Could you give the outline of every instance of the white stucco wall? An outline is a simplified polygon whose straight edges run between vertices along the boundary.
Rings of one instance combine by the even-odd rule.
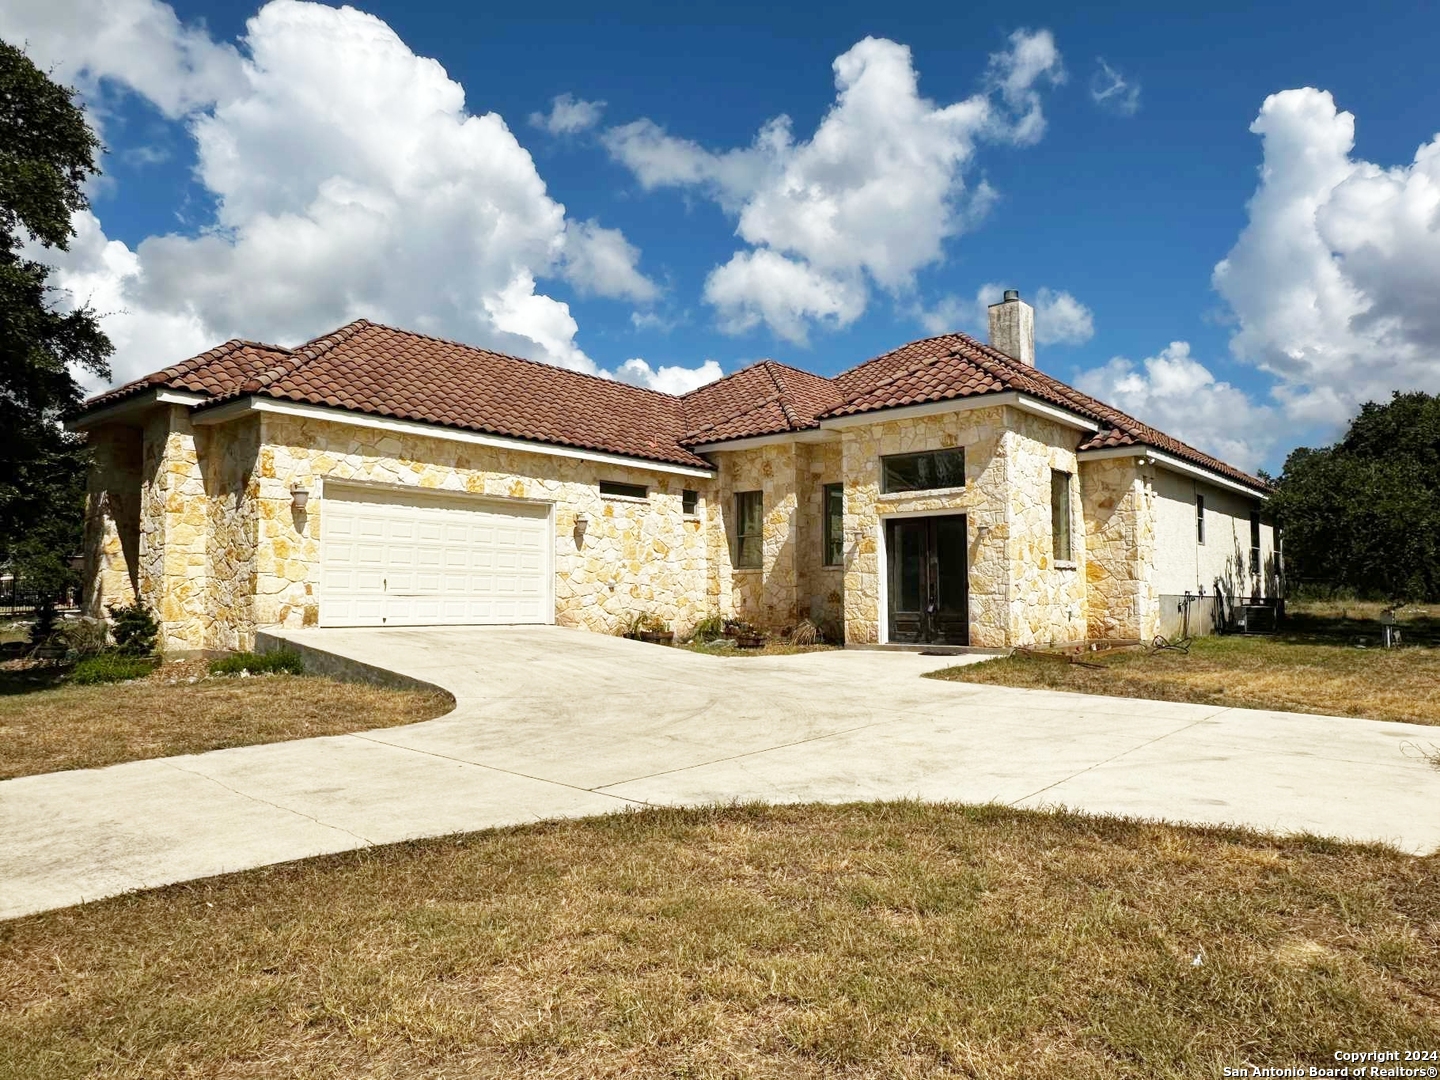
[[[1155,466],[1147,478],[1153,490],[1156,525],[1156,589],[1161,596],[1175,596],[1187,592],[1213,594],[1220,582],[1228,595],[1247,596],[1258,590],[1265,597],[1273,596],[1273,577],[1268,571],[1274,566],[1274,530],[1265,519],[1263,500]],[[1250,514],[1261,510],[1261,575],[1250,575]],[[1196,494],[1205,497],[1205,543],[1197,542]]]

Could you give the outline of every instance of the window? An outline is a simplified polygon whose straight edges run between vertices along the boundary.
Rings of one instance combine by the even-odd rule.
[[[761,491],[746,491],[735,493],[736,538],[734,552],[734,567],[742,569],[759,569],[762,565],[763,496]]]
[[[1196,526],[1197,544],[1203,545],[1205,541],[1205,503],[1203,495],[1198,494],[1195,496],[1196,516]]]
[[[691,489],[684,489],[682,492],[682,511],[684,515],[691,516],[696,515],[698,511],[698,492]]]
[[[1261,571],[1261,518],[1259,512],[1252,511],[1250,515],[1250,573],[1258,575]]]
[[[601,495],[641,499],[645,499],[649,493],[646,485],[640,485],[609,481],[599,481],[599,490]]]
[[[890,493],[960,487],[965,484],[963,447],[921,453],[885,456],[881,458],[883,493]]]
[[[843,561],[843,485],[839,483],[823,485],[823,564],[827,566],[840,565]]]
[[[1052,469],[1051,476],[1052,552],[1055,561],[1072,561],[1071,474]]]

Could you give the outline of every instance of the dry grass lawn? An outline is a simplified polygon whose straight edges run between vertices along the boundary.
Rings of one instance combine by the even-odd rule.
[[[1219,1077],[1224,1066],[1330,1064],[1334,1050],[1440,1047],[1440,857],[1418,859],[1381,848],[992,808],[868,805],[640,812],[375,849],[203,881],[0,924],[0,1080],[64,1077],[908,1077],[954,1075],[992,1078]]]
[[[797,645],[781,640],[768,640],[756,648],[737,648],[732,641],[722,638],[704,642],[695,641],[679,646],[690,651],[711,655],[731,657],[748,657],[782,655],[787,655],[834,650],[837,646],[821,644],[807,645]]]
[[[33,672],[6,672],[0,683],[0,780],[39,773],[103,766],[127,761],[400,725],[440,716],[454,707],[449,695],[420,691],[387,689],[308,676],[206,677],[203,662],[167,664],[147,678],[116,684],[46,687]]]
[[[1378,648],[1380,603],[1337,602],[1294,605],[1285,628],[1275,636],[1197,638],[1188,651],[1128,651],[1085,657],[1082,664],[1022,654],[933,673],[932,677],[958,681],[1231,706],[1349,716],[1440,725],[1440,647]],[[1430,609],[1403,610],[1400,623],[1409,640],[1433,640],[1440,626]]]

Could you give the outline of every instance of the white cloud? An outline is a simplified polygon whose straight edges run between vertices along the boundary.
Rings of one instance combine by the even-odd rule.
[[[1273,408],[1253,403],[1241,389],[1217,379],[1204,365],[1190,355],[1189,343],[1176,340],[1158,354],[1136,363],[1117,356],[1101,367],[1083,373],[1074,383],[1079,389],[1126,412],[1168,434],[1243,469],[1254,469],[1276,443],[1277,433]]]
[[[1249,222],[1227,257],[1214,268],[1213,282],[1240,324],[1230,343],[1233,355],[1279,377],[1275,394],[1295,420],[1339,426],[1366,400],[1387,400],[1392,389],[1440,389],[1440,253],[1440,136],[1419,147],[1411,164],[1387,168],[1353,157],[1355,117],[1338,110],[1330,93],[1310,88],[1283,91],[1267,98],[1251,130],[1263,138],[1264,156],[1260,184],[1249,204]]]
[[[654,369],[643,359],[633,358],[620,365],[614,376],[622,381],[677,395],[681,395],[722,377],[723,372],[718,363],[712,359],[708,359],[695,369],[681,366],[664,366]]]
[[[1059,56],[1050,33],[1016,31],[1005,51],[991,57],[982,92],[943,108],[921,96],[909,48],[884,39],[865,38],[834,61],[836,100],[810,139],[796,142],[788,116],[768,120],[749,146],[718,152],[670,135],[648,119],[607,130],[604,144],[647,190],[666,186],[696,188],[737,218],[737,235],[750,246],[708,276],[706,294],[725,328],[736,333],[763,323],[783,338],[802,341],[811,323],[846,326],[865,310],[871,283],[896,294],[912,288],[916,272],[943,259],[943,243],[972,223],[994,201],[995,191],[983,183],[968,193],[962,176],[981,139],[1033,143],[1045,129],[1038,87],[1064,79]]]
[[[60,6],[6,9],[7,36],[45,42],[63,56],[73,36],[76,71],[129,88],[169,110],[187,110],[197,153],[196,177],[216,201],[215,219],[198,235],[151,236],[131,249],[107,238],[92,215],[76,219],[82,235],[69,253],[45,253],[78,303],[92,297],[116,343],[115,374],[123,379],[152,371],[233,335],[294,344],[360,315],[592,372],[599,369],[575,342],[578,329],[567,304],[537,290],[537,278],[562,275],[584,292],[644,300],[656,289],[634,266],[638,253],[620,233],[591,222],[567,222],[564,207],[550,198],[532,159],[498,114],[468,114],[462,89],[435,60],[415,55],[382,20],[353,9],[275,0],[249,20],[240,51],[208,41],[200,30],[182,27],[165,5],[126,0],[89,11],[88,26]],[[128,41],[158,65],[150,72],[86,44],[91,40]]]
[[[589,101],[575,98],[571,93],[563,93],[552,99],[552,106],[549,114],[537,112],[531,114],[529,118],[531,124],[557,136],[572,135],[592,128],[598,124],[606,103],[602,101]]]
[[[1091,77],[1090,92],[1092,99],[1097,105],[1125,116],[1132,116],[1138,111],[1140,102],[1140,86],[1128,80],[1102,58],[1097,58],[1098,68]]]
[[[1081,344],[1094,336],[1093,312],[1068,292],[1041,286],[1034,295],[1036,343],[1041,345],[1060,344]],[[941,298],[933,308],[916,312],[927,332],[937,335],[960,328],[984,339],[988,334],[988,307],[1002,301],[1004,289],[1000,284],[986,283],[978,289],[973,299],[950,295]]]
[[[637,270],[636,265],[640,253],[619,230],[601,227],[594,219],[583,222],[572,222],[567,225],[563,259],[566,277],[582,294],[649,302],[660,294],[657,286]]]

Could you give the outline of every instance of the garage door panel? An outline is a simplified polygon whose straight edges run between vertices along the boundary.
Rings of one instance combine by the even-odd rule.
[[[481,623],[548,622],[551,535],[547,507],[440,497],[426,493],[372,492],[335,485],[327,490],[322,522],[321,625],[420,625]]]

